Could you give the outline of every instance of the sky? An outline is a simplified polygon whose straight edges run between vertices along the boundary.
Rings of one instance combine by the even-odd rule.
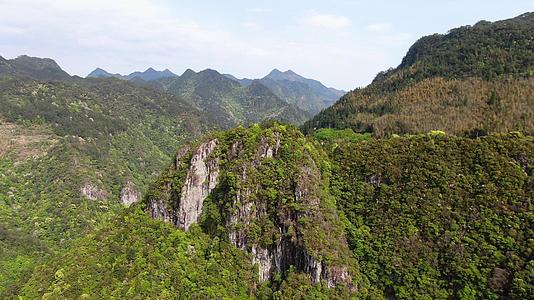
[[[375,0],[371,1],[345,0],[318,1],[314,0],[257,1],[233,0],[49,0],[0,0],[0,56],[11,58],[24,54],[32,56],[54,58],[69,74],[84,76],[97,67],[116,73],[126,74],[151,67],[160,70],[167,68],[179,75],[189,68],[198,71],[209,68],[241,78],[262,78],[274,68],[282,70],[290,69],[306,77],[316,79],[328,86],[348,90],[367,85],[378,72],[398,65],[410,46],[420,37],[435,33],[445,33],[451,28],[473,24],[480,20],[494,21],[509,18],[534,10],[534,0],[435,0]]]

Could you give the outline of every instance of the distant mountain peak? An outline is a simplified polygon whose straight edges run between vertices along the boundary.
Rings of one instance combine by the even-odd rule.
[[[26,55],[21,55],[16,58],[7,60],[3,59],[1,61],[3,66],[1,72],[12,74],[21,75],[40,80],[67,80],[72,77],[60,67],[53,59],[33,57]]]
[[[203,70],[200,72],[198,73],[213,73],[220,74],[218,71],[213,69],[208,68],[204,70]]]
[[[267,76],[276,75],[284,74],[278,69],[276,68],[272,70]]]
[[[188,69],[184,71],[184,73],[179,77],[187,77],[192,76],[196,74],[196,72],[189,68]]]
[[[86,76],[88,78],[110,78],[112,77],[122,79],[122,75],[118,74],[113,74],[99,67],[98,67]]]
[[[307,79],[305,78],[291,70],[288,70],[283,72],[278,69],[274,68],[265,78],[276,80],[284,80],[297,81],[301,82]]]
[[[51,68],[62,71],[61,67],[58,65],[56,61],[50,58],[43,58],[33,57],[26,55],[21,55],[16,58],[11,60],[11,61],[16,63],[19,62],[26,65],[30,65],[30,63],[33,68],[40,68],[42,69],[47,68]]]
[[[283,72],[276,68],[275,67],[268,75],[261,79],[261,82],[272,90],[277,96],[291,104],[295,104],[300,108],[312,113],[316,113],[337,101],[344,92],[325,87],[323,84],[316,80],[306,78],[289,69]]]

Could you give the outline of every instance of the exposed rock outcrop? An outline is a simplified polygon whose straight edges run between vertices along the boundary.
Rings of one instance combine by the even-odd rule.
[[[106,191],[92,184],[88,183],[81,187],[80,191],[82,195],[83,196],[91,200],[95,201],[104,200],[108,198],[110,194]]]
[[[163,196],[148,199],[148,210],[152,217],[161,219],[185,230],[199,221],[205,201],[209,197],[212,209],[218,209],[224,223],[207,225],[224,226],[229,241],[237,247],[250,253],[253,261],[259,268],[258,278],[260,282],[272,279],[274,275],[291,269],[308,274],[313,283],[323,282],[329,287],[341,284],[354,288],[346,254],[349,250],[343,232],[331,226],[341,227],[335,208],[322,204],[323,180],[320,169],[303,143],[302,137],[299,132],[294,136],[285,136],[281,131],[271,131],[260,135],[243,136],[238,134],[223,138],[225,144],[219,146],[219,140],[211,139],[194,149],[182,148],[177,154],[174,167],[176,178],[166,182],[161,188],[164,192]],[[183,185],[175,186],[177,178],[182,178]],[[221,150],[217,154],[213,153],[217,147]],[[327,261],[326,257],[337,257]]]
[[[140,199],[140,195],[135,189],[135,187],[131,181],[128,181],[122,189],[121,191],[120,198],[122,204],[126,206],[129,206],[139,201]]]
[[[298,221],[303,218],[317,221],[317,223],[324,222],[320,205],[321,173],[310,156],[306,153],[292,184],[295,203],[306,209],[302,212],[295,211],[284,207],[280,207],[278,216],[275,221],[276,229],[279,233],[279,238],[271,245],[264,247],[256,244],[248,238],[247,227],[256,220],[268,217],[266,208],[263,199],[252,198],[250,189],[238,190],[233,203],[234,211],[228,216],[229,240],[237,247],[250,252],[253,256],[253,262],[259,265],[259,281],[261,282],[271,279],[274,274],[286,271],[292,266],[297,270],[309,274],[312,282],[317,283],[324,281],[328,287],[333,287],[337,284],[342,283],[352,287],[352,279],[346,266],[329,265],[310,254],[310,249],[306,248],[305,241],[308,229]],[[274,147],[261,143],[259,154],[264,157],[273,157],[265,154],[278,152],[279,145]],[[334,237],[342,242],[335,246],[346,247],[346,242],[344,236]],[[244,166],[240,180],[246,182],[247,178]],[[261,188],[256,185],[255,190]]]
[[[203,202],[209,194],[217,185],[219,172],[219,159],[217,158],[207,161],[208,156],[216,149],[218,141],[215,139],[201,145],[191,159],[190,166],[186,180],[183,186],[177,213],[177,226],[185,230],[189,228],[191,224],[196,223],[202,211]]]
[[[219,166],[219,158],[208,159],[209,155],[216,149],[218,142],[215,138],[202,144],[196,149],[187,165],[185,180],[178,196],[176,191],[179,187],[174,186],[173,183],[167,183],[164,189],[167,192],[165,202],[161,199],[150,198],[148,201],[148,209],[150,214],[153,218],[160,219],[173,224],[178,227],[184,230],[188,230],[193,223],[196,223],[202,211],[204,201],[211,191],[214,189],[218,182]],[[190,150],[188,146],[179,150],[176,156],[176,163],[174,167],[176,172],[180,171],[182,164],[187,155]]]

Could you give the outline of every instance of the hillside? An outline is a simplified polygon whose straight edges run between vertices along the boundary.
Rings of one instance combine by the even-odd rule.
[[[317,128],[351,128],[357,131],[373,132],[377,136],[423,132],[430,130],[441,130],[460,135],[477,135],[495,132],[505,132],[517,130],[529,133],[534,132],[534,81],[534,56],[532,50],[534,46],[534,13],[528,13],[512,19],[492,23],[483,21],[473,26],[466,26],[455,29],[444,35],[438,34],[422,38],[412,46],[400,65],[396,68],[379,74],[369,87],[355,90],[343,96],[340,101],[311,120],[303,127],[306,132],[310,132]]]
[[[342,297],[368,293],[365,277],[359,273],[357,262],[352,259],[344,233],[344,225],[338,214],[334,200],[328,190],[329,165],[326,157],[313,141],[307,139],[294,127],[276,124],[246,128],[240,127],[226,132],[215,134],[181,148],[172,163],[152,186],[143,203],[135,206],[125,216],[120,216],[95,234],[82,240],[72,251],[60,256],[35,272],[21,290],[22,295],[77,298],[85,294],[89,297],[179,297],[195,295],[202,297],[293,297],[304,294],[319,297]],[[147,214],[158,220],[150,220]]]
[[[263,78],[255,80],[249,79],[239,79],[229,74],[220,74],[216,71],[208,69],[197,73],[191,70],[186,70],[182,76],[178,76],[167,69],[163,71],[157,71],[151,68],[143,72],[134,72],[128,75],[112,74],[100,68],[96,68],[86,78],[115,78],[123,80],[128,80],[139,86],[149,87],[176,94],[188,100],[192,105],[213,115],[221,115],[221,121],[233,125],[241,123],[257,122],[265,119],[257,115],[247,115],[247,110],[250,113],[267,111],[267,117],[291,123],[299,124],[323,109],[331,105],[342,96],[345,92],[326,87],[318,81],[305,78],[291,71],[282,72],[276,69]],[[260,84],[268,88],[269,89],[261,89]],[[261,107],[257,107],[259,101],[263,103]],[[281,110],[282,106],[288,111]],[[235,85],[236,81],[241,87]]]
[[[16,58],[7,60],[0,56],[0,75],[8,75],[26,77],[32,78],[32,79],[49,81],[54,80],[67,80],[71,78],[69,74],[62,70],[60,66],[53,60],[48,58],[42,58],[32,57],[25,55],[21,55]]]
[[[534,144],[532,138],[514,134],[496,135],[475,139],[450,136],[438,132],[422,135],[376,139],[349,132],[321,132],[319,137],[305,137],[289,126],[276,124],[235,129],[206,137],[179,149],[172,163],[152,186],[144,201],[82,241],[77,247],[39,268],[21,286],[22,295],[64,297],[127,297],[132,294],[141,297],[171,297],[195,294],[200,297],[301,298],[336,298],[409,299],[429,297],[437,299],[463,298],[474,299],[526,299],[531,295],[534,284],[532,273],[531,218],[534,179],[530,162],[534,160]]]
[[[179,77],[162,79],[157,83],[152,83],[153,87],[159,85],[160,89],[178,96],[186,100],[193,106],[207,114],[214,117],[217,122],[223,128],[230,128],[239,124],[247,124],[261,121],[267,119],[274,119],[288,123],[301,124],[309,118],[309,114],[280,99],[267,88],[258,82],[254,82],[247,86],[242,86],[237,82],[228,78],[214,70],[207,69],[198,73],[188,69]]]
[[[139,201],[147,186],[167,163],[176,145],[210,128],[212,122],[186,103],[174,96],[136,87],[124,81],[94,80],[78,80],[41,82],[26,78],[0,76],[0,166],[3,172],[0,181],[0,209],[1,229],[7,240],[2,239],[0,260],[0,294],[23,276],[50,254],[65,248],[74,240],[92,230],[106,219],[121,210],[121,204],[128,205],[132,202]]]
[[[100,68],[97,68],[88,74],[86,78],[115,78],[125,80],[140,79],[144,81],[152,81],[161,79],[162,78],[174,77],[178,76],[170,71],[171,70],[166,69],[162,71],[158,71],[152,68],[149,68],[143,72],[138,71],[131,73],[128,75],[123,75],[116,73],[117,74],[112,74]]]
[[[264,77],[256,80],[246,79],[240,79],[228,74],[224,74],[229,78],[239,82],[242,86],[247,86],[251,84],[255,81],[259,82],[270,89],[273,93],[281,99],[313,115],[330,106],[342,96],[346,92],[330,88],[328,88],[318,81],[311,79],[305,78],[290,70],[283,72],[275,69]]]
[[[448,136],[441,133],[358,142],[345,142],[337,138],[331,149],[332,166],[331,191],[351,225],[347,227],[349,245],[360,264],[361,272],[367,275],[372,286],[389,299],[413,299],[429,297],[435,299],[526,299],[532,296],[534,284],[532,269],[532,218],[534,190],[534,178],[532,164],[534,157],[534,139],[515,134],[497,135],[476,139]]]
[[[5,67],[0,75],[0,164],[2,171],[0,186],[7,193],[0,193],[1,230],[5,237],[0,255],[0,295],[29,273],[34,267],[59,251],[66,249],[73,241],[100,226],[108,219],[120,212],[122,208],[140,200],[147,187],[170,160],[176,146],[207,131],[232,126],[242,119],[220,119],[217,110],[199,109],[190,101],[194,96],[184,99],[150,86],[144,87],[135,78],[129,81],[104,78],[82,78],[57,76],[56,71],[61,70],[51,59],[22,58],[2,61]],[[212,89],[198,88],[199,95],[214,98],[221,93],[231,94],[237,91],[240,112],[254,121],[272,117],[291,122],[302,112],[289,106],[260,85],[252,85],[245,89],[230,81],[230,85],[214,85],[208,80],[200,84]],[[27,60],[34,61],[25,67],[20,65]]]
[[[299,128],[319,108],[340,92],[290,71],[274,71],[260,80],[239,79],[209,69],[198,72],[188,70],[180,76],[150,69],[125,76],[96,69],[87,79],[68,75],[53,60],[21,56],[12,60],[0,59],[0,299],[531,299],[534,292],[534,61],[534,13],[498,22],[483,22],[420,39],[412,46],[398,67],[379,74],[369,86],[352,91]]]

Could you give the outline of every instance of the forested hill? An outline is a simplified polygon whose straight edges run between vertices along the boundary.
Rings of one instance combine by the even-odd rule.
[[[221,87],[208,80],[190,86],[198,87],[193,95],[203,99],[205,106],[192,105],[193,97],[186,98],[131,82],[112,78],[92,78],[84,79],[67,74],[51,59],[21,56],[10,60],[0,58],[0,290],[0,296],[50,254],[63,250],[76,239],[91,231],[106,218],[121,210],[121,206],[140,200],[148,184],[167,164],[174,149],[183,142],[208,131],[229,127],[241,122],[260,121],[264,118],[278,118],[289,122],[297,119],[299,124],[305,120],[306,114],[280,100],[263,86],[245,88],[221,75],[217,76],[230,82],[231,91],[223,92]],[[220,94],[226,94],[228,103],[237,98],[240,106],[224,106],[227,116],[237,116],[229,122],[207,106],[210,100],[217,101]]]
[[[54,80],[68,80],[72,77],[66,72],[53,60],[49,58],[43,58],[31,57],[24,54],[13,59],[6,59],[0,56],[0,75],[8,75],[33,78],[33,79],[49,81]]]
[[[495,22],[482,21],[472,26],[466,26],[450,30],[447,34],[437,34],[421,38],[410,49],[398,67],[379,74],[368,87],[355,90],[347,94],[333,106],[327,109],[305,124],[303,128],[308,132],[321,127],[350,128],[359,131],[373,132],[377,136],[408,133],[425,132],[429,130],[441,130],[462,135],[478,135],[487,133],[517,130],[532,133],[534,128],[534,13],[527,13],[512,19]]]
[[[6,298],[24,298],[167,299],[199,298],[204,299],[421,299],[528,299],[533,294],[532,257],[532,213],[534,144],[532,138],[516,134],[499,134],[475,139],[452,136],[437,132],[410,136],[375,139],[349,131],[320,130],[316,135],[305,137],[293,127],[279,124],[264,124],[213,134],[180,148],[174,159],[154,183],[142,202],[119,214],[100,228],[40,267],[6,294]]]

